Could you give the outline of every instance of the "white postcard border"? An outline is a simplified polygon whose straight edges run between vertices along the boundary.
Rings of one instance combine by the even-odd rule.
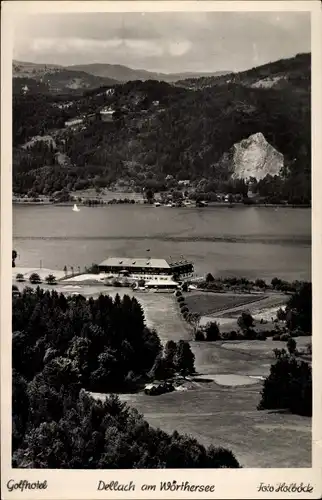
[[[44,499],[148,498],[301,498],[320,498],[322,494],[322,365],[319,356],[322,351],[322,336],[320,332],[322,321],[322,279],[321,266],[322,244],[322,198],[321,193],[322,177],[321,173],[322,165],[321,143],[322,131],[321,114],[322,68],[321,5],[319,1],[251,1],[247,2],[227,1],[195,1],[107,2],[14,1],[2,3],[1,30],[1,239],[1,395],[1,486],[3,498]],[[312,180],[313,201],[312,206],[312,272],[313,294],[313,328],[316,333],[312,341],[313,346],[314,402],[313,420],[312,469],[242,469],[144,470],[75,470],[11,469],[11,462],[11,278],[12,221],[11,177],[12,171],[11,145],[12,141],[12,92],[11,88],[12,68],[12,25],[17,16],[29,13],[62,11],[67,12],[122,12],[201,11],[311,11],[312,61]],[[179,483],[187,481],[191,484],[215,484],[215,492],[205,493],[189,493],[159,490],[160,481],[175,481]],[[261,483],[273,485],[280,483],[289,484],[293,482],[311,484],[314,489],[309,495],[293,491],[287,492],[257,491]],[[8,480],[47,481],[46,490],[8,490]],[[136,489],[127,493],[115,491],[98,491],[99,480],[106,482],[117,481],[122,484],[132,481],[136,484]],[[141,490],[143,484],[156,486],[156,490]]]

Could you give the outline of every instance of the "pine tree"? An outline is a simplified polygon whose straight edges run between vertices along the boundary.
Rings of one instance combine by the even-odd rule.
[[[170,368],[174,368],[174,361],[177,350],[177,343],[171,340],[166,343],[164,351],[164,357],[167,363],[167,364]]]
[[[176,351],[174,359],[174,365],[177,371],[183,375],[193,374],[195,372],[194,365],[195,357],[188,342],[180,340],[177,345]]]

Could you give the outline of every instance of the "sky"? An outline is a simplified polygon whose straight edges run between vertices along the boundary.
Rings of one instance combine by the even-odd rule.
[[[132,13],[78,13],[26,15],[16,20],[14,38],[14,59],[31,62],[64,65],[99,63],[120,64],[133,68],[168,73],[189,71],[193,72],[240,71],[272,61],[293,56],[298,53],[310,51],[310,14],[305,12],[190,12]]]

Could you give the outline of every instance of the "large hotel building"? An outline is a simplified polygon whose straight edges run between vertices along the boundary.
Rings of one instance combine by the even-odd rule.
[[[180,280],[187,279],[193,276],[194,270],[193,263],[186,260],[174,261],[167,261],[166,259],[144,258],[122,258],[110,257],[99,264],[99,272],[107,274],[111,276],[120,277],[127,277],[138,280],[156,280],[160,282],[172,281],[173,279]]]

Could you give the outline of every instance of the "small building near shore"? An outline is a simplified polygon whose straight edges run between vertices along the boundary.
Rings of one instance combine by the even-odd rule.
[[[114,110],[110,109],[102,109],[100,112],[100,116],[102,121],[105,122],[113,122],[114,112]]]
[[[185,279],[189,278],[193,275],[194,269],[193,263],[186,260],[175,261],[167,261],[166,259],[144,258],[126,258],[110,257],[98,265],[100,273],[105,273],[116,276],[130,277],[136,279],[153,279],[165,282],[166,280],[171,281],[174,276],[178,279]]]
[[[74,119],[67,120],[65,123],[65,127],[74,127],[83,124],[83,118],[72,118]]]

